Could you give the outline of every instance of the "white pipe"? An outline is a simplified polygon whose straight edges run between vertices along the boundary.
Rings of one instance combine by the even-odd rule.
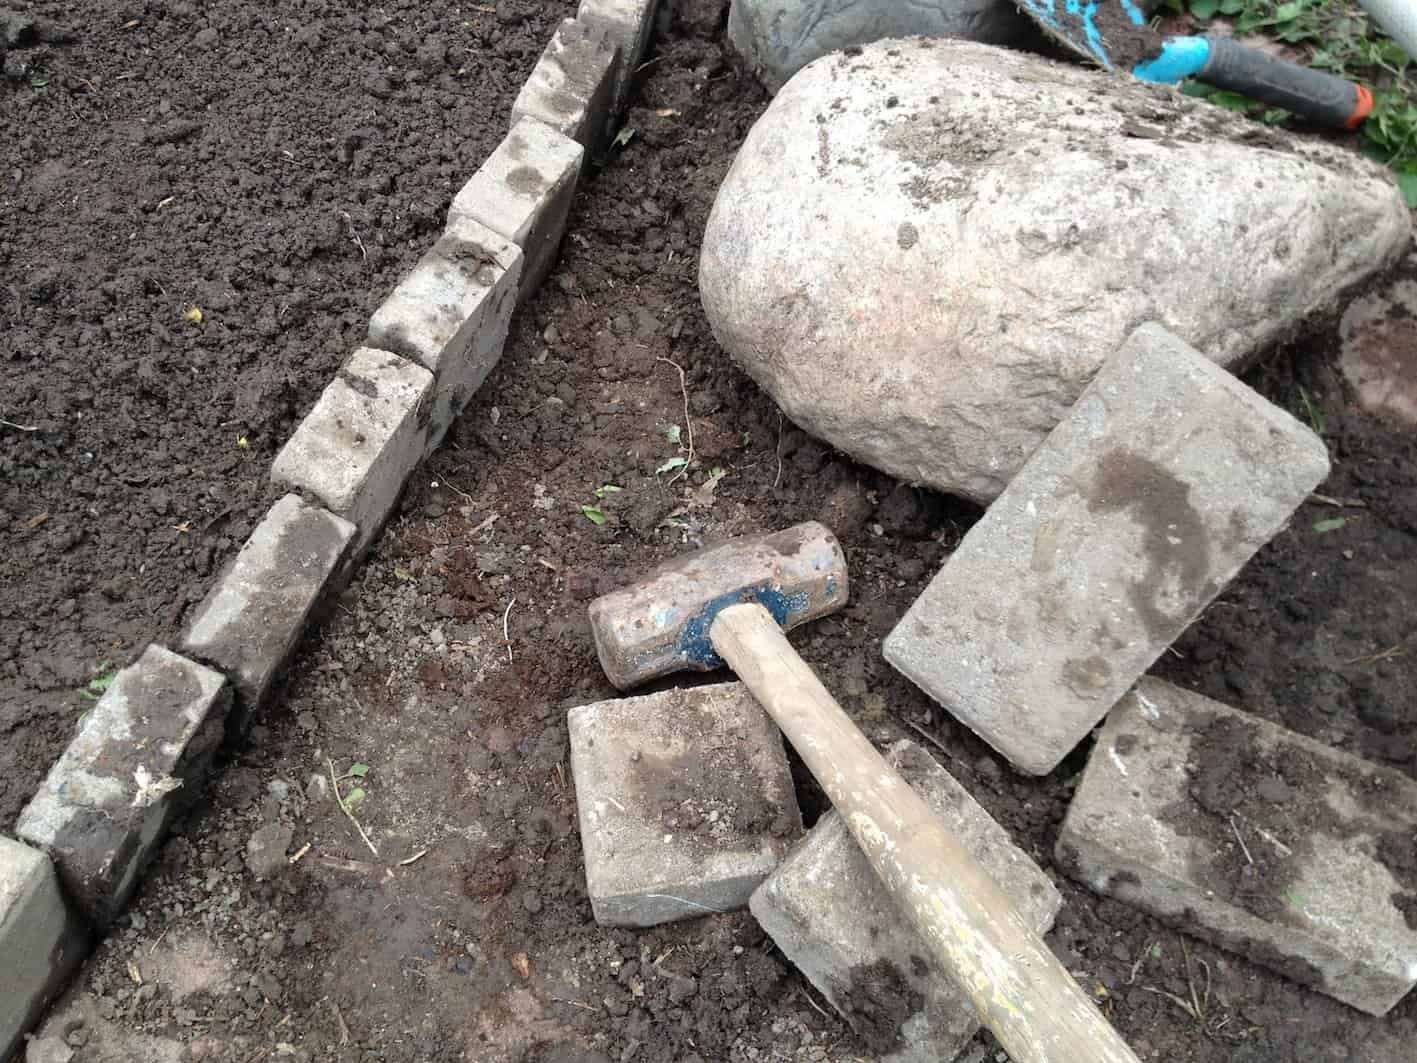
[[[1410,58],[1417,59],[1417,0],[1359,0],[1360,4],[1378,26],[1392,38],[1407,54]]]

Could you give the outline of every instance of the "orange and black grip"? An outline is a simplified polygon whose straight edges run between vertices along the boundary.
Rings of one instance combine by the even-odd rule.
[[[1212,37],[1206,39],[1210,46],[1208,57],[1196,76],[1199,80],[1219,88],[1239,93],[1291,112],[1313,123],[1332,128],[1354,129],[1358,127],[1373,109],[1373,98],[1368,89],[1341,77],[1285,61],[1241,45],[1229,38]]]

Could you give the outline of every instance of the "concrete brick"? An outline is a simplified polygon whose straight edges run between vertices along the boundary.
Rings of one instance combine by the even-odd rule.
[[[937,966],[929,950],[878,879],[838,812],[828,812],[752,895],[750,910],[781,950],[848,1021],[877,1058],[895,1063],[920,1063],[955,1059],[980,1028],[972,1003]],[[1009,836],[927,752],[906,739],[890,747],[886,758],[1011,897],[1029,924],[1041,934],[1049,930],[1062,902],[1057,890],[1035,862],[1013,844]]]
[[[358,531],[353,524],[319,507],[308,505],[295,495],[287,495],[276,502],[197,609],[179,647],[182,653],[215,666],[228,676],[234,687],[234,703],[226,724],[229,735],[244,734],[253,715],[264,706],[275,679],[281,674],[311,615]]]
[[[523,253],[513,242],[468,217],[452,218],[446,232],[373,314],[368,332],[372,346],[394,352],[431,371],[435,379],[431,414],[428,419],[427,449],[433,450],[502,355],[523,267]]]
[[[396,505],[406,479],[424,455],[429,434],[434,378],[426,369],[388,351],[361,347],[351,356],[277,456],[270,471],[273,482],[308,492],[335,514],[358,527],[353,553],[358,556],[374,540]]]
[[[611,99],[610,127],[614,125],[625,109],[635,73],[647,49],[659,0],[581,0],[576,18],[590,28],[604,32],[608,39],[614,42],[618,50]]]
[[[975,527],[884,642],[885,658],[1026,773],[1045,775],[1082,740],[1135,681],[1287,519],[1329,470],[1326,449],[1313,432],[1156,324],[1135,330]]]
[[[527,117],[538,120],[581,144],[589,153],[602,150],[611,120],[611,103],[619,50],[605,32],[575,19],[567,19],[561,23],[521,90],[512,108],[511,127]]]
[[[28,1030],[38,1021],[46,1004],[62,987],[87,950],[87,933],[63,895],[51,861],[44,853],[0,835],[0,957],[4,958],[0,965],[0,1060],[9,1059]]]
[[[576,788],[588,891],[596,920],[604,925],[646,926],[740,908],[803,830],[780,733],[744,686],[735,683],[669,691],[577,707],[568,714],[572,771]]]
[[[64,887],[83,915],[98,928],[106,927],[125,905],[137,884],[139,872],[161,844],[169,822],[196,796],[222,735],[231,696],[223,676],[162,647],[151,644],[134,664],[122,670],[79,725],[76,734],[18,820],[19,839],[44,850],[53,859]]]
[[[518,122],[454,199],[450,211],[450,226],[457,227],[459,219],[469,218],[519,245],[525,259],[519,283],[519,303],[525,301],[539,286],[553,266],[565,229],[585,151],[581,144],[537,120],[528,118]]]
[[[1372,1015],[1384,1015],[1417,983],[1417,870],[1413,858],[1417,826],[1417,783],[1397,771],[1373,765],[1180,688],[1147,677],[1114,710],[1096,743],[1060,833],[1056,854],[1060,866],[1079,881]]]

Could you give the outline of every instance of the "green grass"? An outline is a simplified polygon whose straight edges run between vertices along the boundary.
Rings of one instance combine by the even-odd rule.
[[[1237,38],[1257,34],[1273,38],[1305,54],[1308,64],[1363,84],[1374,94],[1374,109],[1362,127],[1364,153],[1391,166],[1410,207],[1417,207],[1417,74],[1405,53],[1375,26],[1354,0],[1167,0],[1167,6],[1176,13],[1188,13],[1203,24],[1218,17],[1231,20]],[[1286,122],[1290,115],[1236,94],[1193,85],[1185,91],[1272,123]]]

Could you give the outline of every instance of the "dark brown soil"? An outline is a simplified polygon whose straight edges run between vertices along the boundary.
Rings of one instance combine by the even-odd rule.
[[[283,3],[89,0],[10,5],[65,29],[69,43],[47,43],[39,32],[8,53],[0,88],[0,139],[5,161],[0,207],[0,416],[33,432],[0,425],[0,768],[0,822],[10,823],[64,742],[85,701],[75,691],[176,630],[179,614],[247,536],[275,495],[264,479],[273,454],[364,333],[369,315],[442,225],[451,196],[502,136],[514,97],[559,19],[575,12],[573,0],[507,0],[474,8],[396,0],[373,7],[336,0],[293,0]]]
[[[1303,869],[1317,859],[1315,843],[1321,839],[1343,839],[1362,827],[1338,811],[1328,797],[1333,778],[1338,780],[1361,808],[1392,808],[1393,828],[1377,835],[1374,855],[1388,870],[1398,887],[1390,898],[1401,913],[1417,903],[1417,841],[1408,825],[1413,812],[1397,803],[1395,785],[1407,779],[1394,769],[1370,764],[1365,772],[1340,767],[1296,746],[1266,747],[1253,720],[1197,714],[1187,767],[1190,783],[1188,795],[1165,812],[1181,833],[1205,839],[1215,859],[1202,873],[1205,888],[1266,920],[1284,922],[1292,902],[1290,887]],[[1268,839],[1278,836],[1289,840],[1288,850],[1281,855]]]
[[[906,979],[901,971],[884,959],[869,965],[859,965],[848,972],[847,983],[834,987],[834,996],[852,1011],[847,1017],[864,1046],[872,1052],[884,1054],[905,1048],[900,1026],[924,1006],[924,997]]]
[[[1111,66],[1121,74],[1129,71],[1136,65],[1160,54],[1163,40],[1161,35],[1148,26],[1137,26],[1128,16],[1120,0],[1097,0],[1092,16],[1092,25],[1100,37]],[[1051,25],[1040,21],[1039,25],[1049,37],[1061,44],[1073,54],[1092,62],[1097,61],[1088,47],[1089,36],[1083,14],[1087,5],[1080,5],[1077,13],[1070,12],[1062,0],[1054,0],[1051,6],[1055,24]],[[1144,10],[1157,4],[1137,3]]]
[[[277,704],[167,847],[133,907],[83,970],[52,1028],[83,1018],[83,1060],[676,1061],[871,1058],[743,912],[637,932],[599,928],[590,917],[566,758],[565,709],[614,694],[595,660],[586,601],[709,539],[817,518],[834,528],[848,552],[855,604],[792,637],[873,740],[916,737],[1046,866],[1085,748],[1049,779],[1020,778],[883,663],[878,645],[975,518],[974,507],[898,485],[798,432],[713,343],[696,295],[698,241],[719,182],[765,99],[726,65],[718,40],[673,26],[641,76],[623,142],[581,187],[560,265],[516,319],[506,356],[440,451],[421,470],[383,539],[322,630],[307,639]],[[12,817],[85,703],[76,693],[103,657],[125,661],[144,640],[165,634],[262,510],[266,464],[402,268],[433,239],[453,190],[494,144],[516,85],[567,4],[384,5],[377,15],[310,3],[279,17],[234,2],[227,6],[50,4],[81,36],[49,53],[50,83],[0,88],[0,132],[23,145],[4,218],[6,418],[43,430],[4,437],[6,624],[4,812]],[[1411,601],[1417,588],[1417,458],[1412,437],[1353,411],[1332,369],[1332,329],[1320,328],[1250,377],[1276,402],[1301,413],[1300,386],[1325,413],[1336,470],[1323,492],[1363,507],[1306,506],[1157,667],[1167,678],[1411,774],[1416,771]],[[1144,1060],[1275,1063],[1327,1058],[1404,1063],[1417,1032],[1414,1000],[1377,1021],[1168,928],[1060,878],[1065,903],[1052,941]],[[244,862],[248,839],[270,823],[294,830],[294,862],[272,881],[257,881]],[[329,797],[329,772],[369,763],[358,818],[379,851],[373,854]],[[160,164],[137,141],[157,118],[204,123]],[[426,74],[417,55],[436,35],[457,59]],[[655,471],[686,452],[692,425],[695,462],[683,480]],[[302,25],[328,24],[317,53],[297,45]],[[1209,989],[1200,1019],[1179,1008],[1192,986]],[[205,19],[220,26],[214,50],[193,50]],[[112,298],[86,282],[95,271],[115,278]],[[820,811],[821,799],[801,777],[804,810]],[[1342,513],[1350,523],[1323,534],[1313,524]],[[191,303],[207,312],[200,327],[181,321]],[[47,268],[57,280],[32,292],[30,278]]]

